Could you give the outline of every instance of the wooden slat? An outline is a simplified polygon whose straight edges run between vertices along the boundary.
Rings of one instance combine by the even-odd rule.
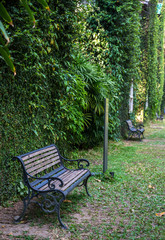
[[[76,179],[77,180],[85,174],[88,170],[84,170],[86,171],[81,172],[79,175],[72,179],[73,180],[69,182],[61,188],[62,191],[66,190],[70,185],[71,187],[71,183],[72,185],[75,181],[76,183]],[[58,188],[58,187],[57,186],[57,188]],[[60,188],[59,187],[59,189],[60,189]]]
[[[43,175],[42,177],[48,178],[49,177],[54,177],[58,175],[60,171],[61,172],[65,169],[63,168],[65,167],[61,166],[57,168],[48,173]],[[36,180],[30,183],[32,187],[37,186],[37,184],[41,183],[43,180]]]
[[[64,179],[70,172],[70,170],[67,170],[63,173],[62,171],[61,173],[57,175],[57,173],[55,177],[59,177],[61,180],[65,180]],[[47,186],[48,185],[43,186],[40,190],[44,190],[48,187]],[[52,183],[56,183],[56,182],[57,181],[58,184],[59,182],[59,184],[61,183],[57,180],[54,180],[55,181],[50,182]],[[74,171],[74,170],[73,169],[73,171]],[[53,175],[53,177],[54,177],[54,176]]]
[[[68,170],[67,174],[60,176],[60,177],[63,181],[64,183],[69,181],[69,179],[73,179],[77,174],[79,174],[80,171],[70,170],[72,171]]]
[[[56,161],[58,162],[54,162],[45,166],[40,169],[38,169],[35,171],[30,173],[32,176],[37,174],[38,173],[39,173],[45,170],[46,169],[47,169],[57,164],[58,163],[62,162],[60,161]]]
[[[47,189],[48,184],[48,180],[46,180],[39,183],[39,184],[34,187],[38,189],[39,189],[43,191],[45,190],[46,187]],[[50,179],[52,177],[59,177],[59,175],[63,174],[67,171],[66,170],[64,167],[61,171],[51,176],[50,175]],[[54,181],[50,182],[52,183],[56,182]]]
[[[37,151],[28,155],[22,157],[22,160],[25,161],[27,159],[31,158],[44,152],[50,151],[51,150],[56,149],[55,146],[52,146],[52,147],[41,149],[43,150]]]
[[[66,175],[66,172],[64,176],[63,174],[59,176],[58,176],[62,181],[63,179],[64,185],[61,189],[61,187],[59,187],[60,184],[58,180],[52,181],[51,184],[55,184],[56,188],[57,189],[65,191],[63,190],[65,190],[80,178],[89,170],[84,169],[83,170],[79,170],[75,171],[75,170],[72,171],[68,171]],[[49,190],[49,189],[47,185],[47,183],[45,186],[40,189],[40,190],[44,191],[42,190]],[[57,185],[58,184],[58,187]]]
[[[40,170],[41,173],[42,169],[42,168],[47,166],[52,163],[54,165],[58,164],[60,161],[58,158],[55,162],[54,159],[49,159],[45,161],[43,161],[43,162],[28,169],[27,170],[28,173],[30,174],[36,170],[38,170],[36,169]],[[47,168],[49,168],[48,166]]]
[[[70,174],[61,179],[66,183],[67,183],[73,180],[74,179],[83,172],[85,171],[83,170],[78,171],[80,170],[78,170],[76,171],[70,172]]]
[[[24,160],[24,162],[25,166],[29,164],[29,163],[33,163],[32,162],[44,157],[52,154],[53,155],[58,156],[58,153],[56,149],[55,150],[43,153],[44,154],[40,154],[35,157],[28,159],[29,160]]]
[[[33,162],[30,164],[26,166],[25,166],[28,171],[32,171],[29,169],[33,169],[31,168],[36,167],[36,170],[38,165],[38,168],[42,167],[43,163],[49,162],[46,160],[51,160],[52,162],[55,161],[60,160],[59,157],[60,156],[53,157],[55,156],[51,155],[44,158],[41,158],[40,160]]]

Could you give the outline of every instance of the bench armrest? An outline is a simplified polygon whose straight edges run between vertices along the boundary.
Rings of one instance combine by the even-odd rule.
[[[48,188],[49,186],[50,190],[54,190],[55,188],[55,183],[50,183],[55,180],[56,180],[60,181],[60,185],[58,186],[63,187],[64,183],[63,183],[62,179],[61,179],[57,177],[35,177],[27,173],[28,177],[29,175],[31,179],[32,178],[36,180],[42,180],[43,181],[47,180],[48,182]]]
[[[87,167],[90,165],[90,164],[88,160],[86,159],[76,159],[70,160],[72,159],[67,159],[61,156],[61,157],[64,161],[77,162],[78,168],[79,169],[83,169],[84,167],[84,163],[86,168]]]

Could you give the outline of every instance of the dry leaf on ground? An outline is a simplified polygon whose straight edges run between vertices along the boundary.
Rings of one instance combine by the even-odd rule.
[[[151,185],[149,185],[148,188],[153,189],[154,189],[156,188]]]
[[[63,202],[72,203],[72,201],[70,200],[66,200],[68,199],[64,200]]]
[[[156,216],[160,216],[160,217],[164,215],[165,215],[165,212],[161,212],[163,213],[156,213]]]

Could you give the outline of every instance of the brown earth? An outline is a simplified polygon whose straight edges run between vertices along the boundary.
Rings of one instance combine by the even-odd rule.
[[[16,224],[14,222],[14,217],[19,215],[21,211],[22,207],[22,202],[20,201],[18,202],[13,204],[13,206],[4,208],[5,207],[0,207],[0,240],[7,240],[12,239],[17,240],[24,239],[28,239],[27,236],[33,236],[34,238],[33,237],[34,240],[43,239],[48,239],[52,240],[59,239],[58,234],[59,231],[61,231],[59,224],[58,223],[57,229],[49,223],[41,226],[39,224],[40,221],[39,218],[37,224],[35,224],[30,220],[27,219],[25,214],[25,217],[23,221],[20,222],[22,223]],[[35,206],[31,204],[28,208],[27,212],[27,216],[29,212],[34,213],[35,211]],[[65,238],[61,238],[61,240],[67,240],[69,236],[69,232],[65,232],[66,237]],[[38,207],[37,205],[36,208]]]

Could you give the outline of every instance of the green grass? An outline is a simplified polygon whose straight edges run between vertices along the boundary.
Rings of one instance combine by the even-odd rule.
[[[156,122],[147,127],[145,133],[146,138],[143,142],[135,141],[131,141],[109,142],[108,172],[114,172],[115,176],[113,180],[109,177],[105,178],[97,176],[90,182],[89,187],[93,198],[82,198],[79,203],[75,203],[80,212],[80,218],[85,212],[92,216],[88,221],[88,218],[84,219],[84,223],[80,221],[80,225],[69,216],[67,220],[71,233],[70,239],[161,239],[165,239],[164,222],[164,216],[157,218],[156,213],[165,212],[164,203],[164,180],[165,141],[165,123],[161,122]],[[81,152],[79,156],[85,155],[85,157],[91,160],[91,170],[95,172],[102,172],[102,147],[85,152]],[[73,197],[70,194],[70,200],[74,201]],[[86,202],[86,207],[81,206]]]
[[[69,230],[65,231],[60,228],[57,218],[55,214],[47,215],[36,208],[31,218],[34,226],[37,222],[41,227],[41,232],[43,224],[51,224],[52,236],[50,233],[50,240],[53,235],[55,239],[64,239],[68,240],[89,239],[94,240],[99,239],[127,240],[142,239],[146,240],[165,239],[164,223],[165,215],[161,217],[156,216],[156,213],[165,212],[164,201],[164,193],[165,173],[164,169],[165,151],[165,122],[155,122],[145,128],[145,138],[142,142],[138,141],[126,141],[122,140],[118,142],[109,142],[108,166],[108,170],[105,176],[101,175],[97,175],[89,180],[89,191],[93,197],[87,196],[83,187],[75,189],[67,198],[71,201],[63,203],[61,211],[61,217],[64,223],[68,225]],[[102,161],[103,151],[102,146],[87,151],[83,151],[74,153],[78,157],[84,157],[90,160],[91,164],[90,170],[99,174],[103,170]],[[115,177],[111,178],[109,172],[115,172]]]

